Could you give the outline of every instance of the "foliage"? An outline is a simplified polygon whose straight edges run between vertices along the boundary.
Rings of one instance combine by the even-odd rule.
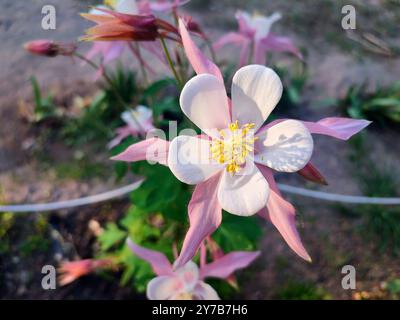
[[[308,75],[302,63],[297,63],[295,71],[290,71],[289,69],[282,67],[278,67],[274,68],[278,74],[281,78],[284,85],[282,96],[280,100],[276,109],[280,112],[286,113],[295,110],[295,107],[301,103],[302,92],[308,79]]]
[[[117,70],[109,75],[110,83],[105,83],[103,88],[93,99],[90,105],[84,109],[79,117],[67,120],[62,130],[62,135],[65,141],[71,145],[82,144],[99,141],[104,143],[112,137],[114,129],[123,123],[120,117],[121,113],[125,110],[125,106],[134,107],[137,101],[138,91],[135,79],[135,74],[131,71],[120,66]]]
[[[365,86],[354,86],[349,89],[345,97],[337,103],[343,109],[345,113],[354,118],[364,118],[376,121],[383,126],[387,123],[400,123],[400,81],[396,82],[388,88],[379,88],[376,92],[370,93],[365,93]]]
[[[356,176],[363,194],[370,197],[395,197],[398,193],[398,183],[395,179],[395,168],[387,166],[378,167],[369,155],[369,150],[365,145],[364,140],[365,138],[362,134],[349,141],[353,145],[351,159],[357,167]],[[361,227],[365,232],[361,232],[366,236],[373,239],[383,251],[389,247],[393,247],[393,252],[397,252],[400,248],[400,209],[395,206],[363,205],[349,209],[352,213],[363,217],[365,222]]]
[[[33,121],[40,122],[48,119],[52,119],[59,118],[61,114],[60,109],[55,105],[53,96],[51,95],[43,96],[39,85],[35,77],[31,77],[31,83],[33,92],[34,100],[34,110],[33,114],[34,116]]]
[[[277,295],[278,299],[291,300],[328,300],[332,299],[331,295],[322,288],[315,285],[311,283],[294,281],[293,280],[288,282],[285,286],[278,290]]]
[[[400,297],[400,279],[396,278],[398,279],[393,279],[386,283],[385,289],[392,295],[393,299],[399,299]]]

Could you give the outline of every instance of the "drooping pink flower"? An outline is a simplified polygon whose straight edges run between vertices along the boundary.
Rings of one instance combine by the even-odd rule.
[[[293,172],[303,169],[309,164],[312,148],[310,133],[328,135],[339,139],[346,140],[369,125],[369,121],[335,117],[323,119],[317,122],[309,122],[281,119],[261,126],[280,98],[281,84],[278,76],[270,69],[258,65],[248,66],[239,70],[233,79],[232,92],[232,103],[226,96],[221,73],[216,65],[199,50],[191,39],[183,23],[180,23],[182,41],[188,58],[194,69],[200,75],[189,81],[181,95],[181,105],[184,112],[210,136],[210,140],[193,137],[179,137],[169,144],[161,139],[149,139],[133,145],[113,159],[124,161],[135,161],[147,159],[165,164],[167,159],[170,166],[170,156],[183,146],[181,154],[186,158],[182,167],[172,162],[172,170],[180,179],[190,183],[197,183],[188,207],[190,224],[180,255],[176,263],[177,267],[182,266],[194,256],[202,241],[221,224],[221,206],[237,214],[254,214],[257,208],[260,216],[273,223],[293,251],[306,260],[311,260],[301,241],[295,225],[295,209],[291,204],[283,199],[276,185],[271,168],[278,171]],[[256,162],[256,166],[251,166],[251,175],[236,175],[241,168],[237,161],[228,169],[227,163],[209,162],[199,163],[199,159],[210,160],[210,141],[223,139],[214,135],[221,132],[206,128],[223,128],[231,122],[233,131],[243,130],[235,120],[243,120],[247,123],[254,123],[254,130],[259,139],[255,141],[257,145],[254,156],[250,157],[249,162]],[[235,156],[226,158],[230,160],[236,160]],[[234,168],[240,168],[238,172],[232,172]],[[192,150],[201,151],[200,156]],[[193,159],[197,162],[192,165]]]
[[[124,111],[121,116],[122,120],[127,124],[124,126],[116,129],[117,136],[107,145],[110,149],[121,143],[121,141],[129,136],[136,137],[140,135],[145,136],[148,131],[154,129],[153,122],[153,115],[152,110],[143,105],[139,105],[134,109],[128,111]]]
[[[241,50],[239,66],[242,66],[251,61],[257,64],[265,64],[266,60],[266,53],[274,51],[281,52],[288,52],[293,54],[302,59],[301,53],[297,47],[296,48],[290,38],[286,37],[278,36],[270,32],[272,25],[282,17],[279,13],[275,13],[270,16],[252,15],[243,11],[238,11],[236,16],[239,26],[238,32],[231,32],[221,37],[214,45],[215,49],[219,49],[227,44],[231,44],[241,48]]]
[[[112,259],[97,259],[99,260],[91,259],[83,259],[85,260],[71,261],[61,263],[61,265],[58,270],[60,272],[59,281],[59,285],[63,286],[68,284],[83,276],[93,272],[98,269],[105,268],[116,267]]]
[[[251,252],[239,251],[230,253],[222,256],[210,263],[202,265],[200,268],[190,260],[182,266],[174,269],[164,254],[137,245],[132,240],[128,239],[127,244],[134,254],[150,263],[157,277],[151,280],[147,286],[147,297],[151,300],[220,300],[217,292],[209,285],[204,282],[205,278],[212,277],[221,279],[225,279],[232,275],[235,271],[247,267],[259,256],[260,252]]]
[[[90,41],[117,41],[121,40],[132,41],[154,41],[159,38],[165,38],[180,42],[178,31],[174,26],[165,20],[158,18],[151,14],[139,14],[135,0],[120,0],[114,10],[99,6],[95,8],[95,13],[82,13],[81,16],[86,19],[97,24],[85,31],[86,35],[80,38],[81,40]]]
[[[94,40],[92,47],[86,55],[86,59],[91,59],[97,56],[101,56],[101,68],[96,75],[96,79],[101,76],[104,66],[120,57],[126,49],[130,49],[131,53],[138,59],[139,63],[151,73],[155,74],[154,70],[148,62],[148,59],[144,59],[140,50],[143,49],[155,57],[162,63],[166,65],[167,63],[162,53],[161,45],[156,41],[154,41],[157,36],[156,30],[166,28],[163,32],[167,32],[175,31],[172,26],[160,19],[156,19],[147,8],[135,0],[118,0],[120,1],[107,2],[110,7],[102,5],[97,6],[90,10],[88,15],[83,14],[83,16],[98,23],[99,25],[89,30],[89,35],[83,38],[89,40]],[[139,35],[142,30],[145,33],[152,34],[149,39],[133,38],[129,38],[131,33],[135,32]],[[119,41],[118,38],[122,40],[139,40],[134,47],[127,41]],[[93,38],[90,34],[93,32],[96,34],[103,34]],[[107,31],[111,41],[105,41],[107,36]]]

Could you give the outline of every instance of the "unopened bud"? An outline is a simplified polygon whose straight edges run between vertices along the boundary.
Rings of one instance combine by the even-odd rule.
[[[54,57],[58,55],[62,55],[69,56],[73,54],[76,50],[76,46],[72,43],[59,43],[49,40],[36,40],[25,43],[24,46],[25,50],[32,54],[50,57]]]

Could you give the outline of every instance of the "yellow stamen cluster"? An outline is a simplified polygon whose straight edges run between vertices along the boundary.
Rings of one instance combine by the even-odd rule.
[[[179,294],[175,297],[176,299],[177,300],[196,300],[192,294],[188,292],[183,292]]]
[[[104,0],[104,4],[113,8],[115,8],[117,6],[118,0]]]
[[[255,125],[254,123],[245,124],[240,128],[238,121],[230,124],[228,129],[219,131],[221,138],[219,139],[214,139],[211,143],[211,157],[219,163],[222,164],[226,164],[226,168],[227,172],[234,174],[238,172],[242,168],[246,161],[246,157],[254,150],[254,143],[257,138],[252,135],[254,134],[249,134],[250,130],[254,129]]]

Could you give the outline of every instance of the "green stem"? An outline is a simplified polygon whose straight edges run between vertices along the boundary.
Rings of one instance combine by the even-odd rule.
[[[160,40],[166,57],[170,68],[177,82],[179,88],[182,89],[183,87],[182,81],[181,81],[175,68],[169,52],[167,46],[163,37],[160,37]]]
[[[143,58],[141,54],[141,50],[137,42],[135,43],[135,47],[134,49],[132,43],[129,43],[129,46],[133,54],[135,54],[135,49],[139,60],[139,65],[141,72],[143,76],[144,82],[145,80],[146,85],[149,85],[149,79],[145,67]]]
[[[253,60],[253,56],[255,51],[255,44],[254,40],[251,40],[249,53],[248,62],[249,65],[252,64]]]
[[[211,42],[206,36],[204,39],[206,44],[209,49],[211,56],[213,62],[216,63],[217,63],[217,60],[215,52]]]

